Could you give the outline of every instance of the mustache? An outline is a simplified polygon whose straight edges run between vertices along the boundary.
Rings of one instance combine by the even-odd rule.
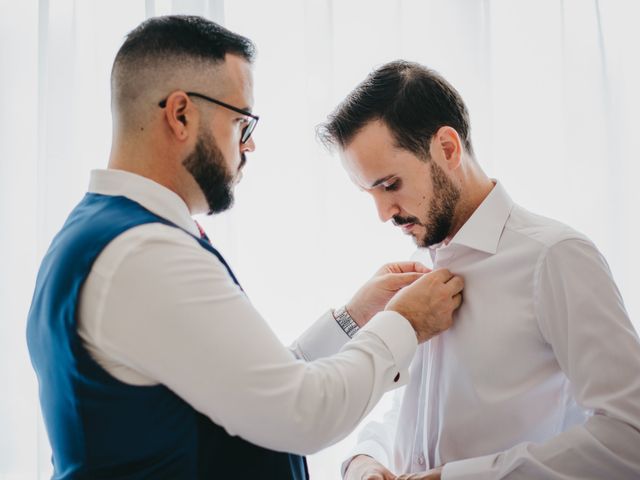
[[[241,159],[240,163],[238,167],[238,171],[239,171],[245,166],[246,162],[246,154],[242,153],[241,155]]]
[[[394,215],[392,218],[392,222],[395,226],[399,226],[409,224],[420,224],[420,223],[417,217],[402,217],[398,215]]]

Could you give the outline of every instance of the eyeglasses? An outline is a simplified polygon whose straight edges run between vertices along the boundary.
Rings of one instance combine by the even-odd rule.
[[[218,105],[245,116],[249,117],[247,125],[243,128],[241,136],[241,143],[244,144],[248,141],[254,130],[260,117],[250,112],[233,106],[205,95],[194,92],[186,92],[187,95],[200,98]],[[162,108],[166,108],[167,99],[164,99],[157,104]]]

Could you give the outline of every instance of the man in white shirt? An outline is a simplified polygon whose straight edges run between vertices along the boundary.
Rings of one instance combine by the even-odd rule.
[[[420,347],[412,363],[410,381],[383,422],[366,425],[351,456],[343,463],[343,473],[348,480],[386,480],[398,478],[459,480],[530,479],[640,479],[640,344],[604,258],[585,236],[558,222],[532,214],[512,202],[502,185],[486,176],[473,155],[467,109],[459,93],[438,74],[416,63],[397,61],[380,67],[361,83],[334,112],[320,131],[327,144],[339,147],[343,164],[354,183],[373,196],[381,221],[393,220],[423,248],[437,268],[445,267],[465,277],[465,300],[451,329]]]
[[[56,478],[241,478],[307,479],[306,465],[300,455],[318,451],[346,436],[385,393],[407,381],[409,364],[418,344],[448,328],[461,301],[462,279],[444,269],[433,272],[412,261],[384,267],[334,316],[330,311],[302,335],[291,351],[283,346],[250,302],[227,264],[190,216],[223,211],[232,205],[234,186],[254,144],[250,136],[259,118],[252,113],[252,42],[203,18],[175,16],[149,19],[131,32],[116,56],[112,73],[113,145],[108,169],[92,172],[89,191],[70,216],[42,261],[26,331],[30,353],[40,384],[40,398],[52,449]]]

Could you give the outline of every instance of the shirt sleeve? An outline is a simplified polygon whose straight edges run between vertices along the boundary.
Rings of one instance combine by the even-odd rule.
[[[605,260],[589,240],[571,239],[560,242],[549,248],[539,264],[536,286],[537,316],[542,334],[551,347],[560,366],[568,378],[576,401],[592,415],[585,423],[574,427],[540,444],[524,443],[502,453],[445,464],[442,475],[443,480],[527,479],[538,478],[553,480],[586,479],[640,479],[640,344]]]
[[[182,231],[156,224],[126,244],[117,267],[107,273],[95,268],[90,275],[108,275],[102,283],[109,286],[95,308],[98,315],[96,341],[103,354],[152,380],[165,385],[229,433],[266,448],[300,454],[310,454],[338,441],[352,431],[385,392],[404,384],[408,376],[408,367],[417,345],[415,333],[407,320],[395,312],[381,312],[335,355],[308,362],[297,359],[278,339],[238,286],[234,284],[221,262]],[[309,356],[319,355],[316,349]]]
[[[349,337],[336,321],[331,310],[326,312],[307,329],[289,348],[297,358],[309,361],[333,355],[339,351],[350,339]]]

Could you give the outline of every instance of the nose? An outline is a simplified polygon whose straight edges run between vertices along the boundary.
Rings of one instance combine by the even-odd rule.
[[[240,149],[241,153],[249,152],[253,152],[255,149],[255,144],[253,138],[254,137],[250,137],[245,144],[240,144]]]
[[[374,195],[374,200],[379,217],[382,222],[386,222],[396,215],[400,213],[399,207],[389,198],[382,195]]]

